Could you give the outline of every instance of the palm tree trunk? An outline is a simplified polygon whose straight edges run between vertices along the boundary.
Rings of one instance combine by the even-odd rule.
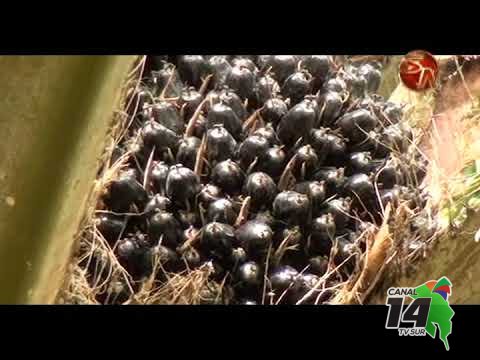
[[[97,172],[99,156],[104,148],[106,136],[112,120],[113,109],[118,105],[122,83],[136,56],[0,56],[0,67],[0,166],[0,303],[52,303],[61,285],[71,253],[74,237],[84,213],[88,198]]]

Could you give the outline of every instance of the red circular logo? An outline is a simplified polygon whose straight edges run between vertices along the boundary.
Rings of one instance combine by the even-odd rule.
[[[412,90],[418,91],[430,89],[434,86],[438,73],[438,64],[435,58],[428,52],[421,50],[409,52],[402,60],[399,67],[400,77],[405,86]]]

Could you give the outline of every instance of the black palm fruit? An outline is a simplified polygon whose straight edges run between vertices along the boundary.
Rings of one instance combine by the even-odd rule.
[[[326,198],[326,188],[324,182],[314,181],[305,181],[295,185],[294,190],[299,193],[307,195],[309,198],[311,206],[312,216],[318,215]]]
[[[377,199],[382,205],[384,209],[386,207],[389,202],[393,206],[398,206],[399,201],[401,197],[401,191],[399,187],[395,186],[390,189],[385,189],[379,190],[379,199]]]
[[[247,253],[245,251],[242,247],[237,247],[232,250],[232,255],[231,257],[233,268],[238,268],[238,266],[246,262],[248,259]]]
[[[328,56],[324,55],[310,55],[308,56],[304,56],[302,60],[302,67],[306,69],[313,77],[312,88],[313,92],[317,92],[321,87],[323,83],[330,71],[330,60]]]
[[[319,158],[320,163],[331,166],[337,166],[337,167],[345,165],[348,155],[347,144],[346,140],[342,137],[333,133],[329,129],[321,128],[312,130],[310,135],[311,139],[311,145],[315,150]]]
[[[297,270],[292,267],[287,265],[288,266],[281,266],[274,268],[269,277],[271,287],[275,292],[278,297],[284,292],[288,290],[292,291],[296,291],[296,280],[299,274]]]
[[[245,67],[255,75],[257,74],[259,70],[258,69],[254,61],[247,56],[235,56],[231,61],[232,66],[235,67]]]
[[[241,98],[231,89],[227,85],[223,85],[209,92],[206,96],[206,100],[205,108],[208,112],[215,104],[222,103],[230,107],[240,120],[244,120],[247,115],[247,111]]]
[[[214,184],[220,187],[224,191],[229,194],[240,193],[244,179],[244,174],[239,165],[233,161],[228,159],[219,163],[213,168],[211,178]]]
[[[309,259],[310,269],[311,272],[319,276],[322,276],[327,272],[328,268],[328,257],[320,256],[316,256]]]
[[[191,227],[192,226],[197,227],[201,227],[202,225],[201,218],[198,213],[199,212],[184,210],[186,209],[177,209],[174,214],[182,229],[187,229]]]
[[[147,72],[153,70],[157,70],[163,68],[168,62],[171,56],[167,55],[151,55],[145,58],[145,67],[147,70]]]
[[[211,129],[207,131],[207,158],[211,166],[215,166],[219,162],[226,160],[233,157],[237,146],[237,143],[230,133],[221,125],[214,125]]]
[[[139,209],[143,209],[148,199],[147,193],[141,184],[137,180],[137,175],[135,170],[131,169],[121,173],[118,179],[111,182],[108,195],[104,200],[107,206],[114,212],[128,212],[131,205],[135,204]]]
[[[259,289],[263,283],[263,274],[261,266],[257,263],[253,261],[249,261],[240,265],[235,275],[236,284],[235,288],[239,295],[246,296],[255,296]]]
[[[273,59],[273,55],[260,55],[258,56],[257,56],[255,61],[257,65],[258,68],[262,71],[266,71],[267,69],[268,64],[271,60],[272,57]]]
[[[336,166],[342,166],[346,163],[347,157],[347,144],[346,140],[342,137],[334,134],[327,134],[326,138],[328,145],[328,155],[325,161],[325,165]]]
[[[129,114],[133,114],[136,110],[137,113],[137,117],[139,114],[141,118],[144,113],[144,108],[152,103],[152,99],[153,95],[148,89],[144,88],[141,88],[136,92],[135,93],[129,108],[128,107],[127,111]]]
[[[400,168],[391,160],[388,160],[379,164],[375,169],[375,178],[377,183],[381,184],[383,189],[389,189],[393,188],[396,184],[400,185],[404,185],[404,175]]]
[[[184,165],[192,170],[194,170],[197,155],[201,142],[199,138],[193,136],[182,139],[179,143],[176,158],[176,162]]]
[[[264,127],[259,128],[253,132],[252,136],[253,135],[264,137],[266,139],[267,139],[270,145],[277,145],[279,144],[279,140],[273,127],[271,123],[267,123]]]
[[[268,74],[258,79],[255,90],[257,105],[261,106],[267,102],[270,99],[274,98],[280,91],[280,87],[277,81]]]
[[[367,82],[364,76],[360,75],[351,75],[348,80],[348,85],[352,99],[362,99],[365,95],[366,89],[367,91]]]
[[[225,198],[221,198],[212,202],[211,202],[208,208],[207,217],[207,222],[218,222],[233,225],[237,217],[237,212],[233,203],[233,202]]]
[[[151,215],[159,211],[167,211],[171,209],[171,204],[172,206],[170,199],[164,196],[159,194],[155,194],[154,196],[150,198],[149,202],[146,205],[144,209],[144,213]]]
[[[200,139],[201,139],[206,132],[207,126],[207,121],[205,117],[201,114],[200,114],[195,122],[193,126],[193,130],[192,135]]]
[[[225,84],[228,73],[230,72],[231,66],[226,56],[220,55],[209,57],[208,62],[209,66],[212,68],[214,76],[213,77],[213,84],[216,86],[220,86]]]
[[[252,208],[257,210],[263,208],[267,208],[272,202],[275,197],[277,192],[277,188],[275,183],[271,177],[267,174],[262,172],[254,172],[248,176],[244,184],[243,189],[243,195],[251,197],[251,204]]]
[[[202,303],[278,303],[295,304],[301,299],[304,304],[325,303],[333,297],[339,285],[353,274],[361,255],[367,251],[367,231],[373,236],[381,223],[385,206],[403,204],[416,211],[425,206],[427,196],[413,184],[425,177],[424,161],[411,153],[412,130],[401,122],[405,108],[371,92],[378,88],[381,68],[372,63],[322,55],[159,55],[148,59],[140,87],[135,92],[127,113],[131,119],[125,137],[116,147],[112,163],[125,159],[131,175],[121,172],[103,199],[106,211],[96,214],[97,229],[110,244],[119,262],[130,274],[130,283],[116,285],[118,279],[111,280],[113,290],[105,286],[106,293],[96,298],[103,303],[122,303],[138,290],[147,276],[161,285],[169,280],[168,272],[178,273],[211,265],[213,270],[208,278],[223,286],[221,296],[208,285],[201,291]],[[87,281],[108,280],[109,258],[104,254],[87,266],[90,274]],[[411,232],[435,231],[434,227],[412,221]],[[194,168],[198,160],[202,160],[202,168]],[[419,242],[406,245],[411,251]],[[101,270],[100,278],[90,275]],[[337,269],[350,256],[351,260]]]
[[[379,88],[382,76],[380,71],[374,68],[372,65],[368,64],[363,64],[359,69],[359,75],[361,75],[366,81],[366,88],[368,92],[376,92]]]
[[[347,238],[343,236],[336,237],[336,248],[337,250],[333,259],[336,266],[338,266],[343,263],[341,270],[343,273],[350,274],[353,270],[355,266],[358,254],[358,250],[355,244],[351,243]]]
[[[336,76],[338,77],[333,77],[327,80],[323,85],[323,91],[326,92],[331,91],[336,92],[340,94],[344,94],[347,89],[347,85],[345,81],[340,77]]]
[[[282,95],[286,98],[290,98],[292,105],[298,104],[305,96],[310,93],[311,89],[311,83],[312,77],[308,72],[304,71],[299,71],[301,72],[296,72],[289,76],[285,81],[282,87]]]
[[[375,155],[379,157],[383,157],[387,156],[391,151],[395,152],[404,153],[407,149],[412,139],[411,129],[405,125],[398,124],[394,124],[384,128],[380,137],[380,142]]]
[[[337,198],[326,202],[325,207],[322,211],[325,214],[332,214],[335,224],[337,230],[343,230],[350,223],[352,218],[350,214],[351,206],[351,200],[344,198]]]
[[[207,124],[209,129],[213,128],[213,126],[219,124],[223,125],[232,136],[236,139],[240,139],[242,132],[242,122],[236,114],[232,109],[232,108],[225,104],[221,102],[213,105],[210,109],[208,113],[207,120]]]
[[[361,174],[355,174],[349,177],[346,181],[344,187],[345,195],[349,197],[353,200],[354,204],[362,210],[367,209],[372,205],[376,195],[375,191],[374,186],[371,179],[368,175],[360,173]]]
[[[198,201],[205,206],[206,206],[222,197],[222,192],[220,188],[212,184],[205,184],[207,185],[203,185],[198,195]]]
[[[182,134],[185,125],[183,120],[180,116],[175,106],[169,102],[163,101],[153,105],[151,110],[153,119],[158,123],[169,129],[177,134]]]
[[[376,126],[378,122],[375,116],[369,111],[365,109],[359,109],[350,112],[341,117],[337,122],[339,126],[342,130],[343,134],[347,137],[353,142],[359,142],[363,141],[367,137],[369,132],[373,130]]]
[[[235,237],[235,231],[233,227],[227,224],[216,222],[211,222],[203,227],[201,237],[201,247],[204,251],[209,253],[216,259],[223,259],[230,256],[234,247],[238,242]]]
[[[97,215],[94,221],[97,229],[107,241],[111,244],[115,243],[118,240],[122,233],[124,228],[125,222],[123,218],[109,213],[106,213]]]
[[[255,93],[255,84],[256,82],[254,73],[247,67],[242,65],[237,66],[233,66],[230,70],[229,74],[227,75],[226,84],[233,90],[243,99],[254,99]]]
[[[312,219],[311,234],[308,243],[308,249],[309,253],[317,255],[325,256],[329,256],[333,243],[335,237],[336,227],[332,213],[328,213]]]
[[[377,163],[373,161],[370,152],[352,152],[349,157],[349,164],[348,168],[347,175],[350,175],[358,173],[370,174],[372,172],[376,170]]]
[[[175,150],[177,147],[180,140],[180,136],[174,131],[154,121],[149,121],[144,124],[142,130],[142,134],[143,142],[145,146],[148,153],[154,148],[158,151],[162,151],[168,149]]]
[[[268,250],[273,238],[273,231],[267,224],[254,220],[250,220],[239,227],[236,231],[236,236],[242,248],[244,248],[248,255],[253,258],[263,258]]]
[[[264,105],[260,113],[261,116],[264,121],[269,122],[276,126],[280,121],[288,112],[288,108],[284,101],[280,98],[276,97],[267,100]]]
[[[247,111],[241,98],[237,95],[235,91],[234,91],[228,87],[223,87],[219,94],[218,100],[222,102],[230,107],[234,111],[238,118],[242,121],[247,117]]]
[[[282,142],[287,145],[292,145],[301,137],[307,139],[310,132],[315,124],[317,116],[317,103],[313,100],[307,99],[294,106],[288,112],[281,120],[277,129],[277,135]]]
[[[266,151],[264,156],[261,158],[259,160],[254,167],[255,171],[260,171],[264,172],[270,176],[275,179],[281,175],[283,170],[286,163],[286,155],[283,149],[278,146],[274,146]]]
[[[201,217],[199,212],[198,211],[194,211],[182,209],[176,209],[174,215],[180,225],[181,229],[185,230],[193,228],[197,228],[202,227],[202,217]]]
[[[369,152],[373,154],[377,152],[378,147],[381,140],[381,134],[374,130],[369,132],[367,137],[362,141],[361,142],[348,144],[348,148],[351,153],[358,152]]]
[[[134,237],[130,237],[123,239],[119,240],[115,248],[115,254],[119,262],[127,271],[131,275],[136,278],[141,274],[141,269],[139,265],[139,261],[143,254],[144,254],[144,250],[136,240]]]
[[[189,269],[193,269],[196,268],[201,265],[201,256],[199,252],[194,248],[188,248],[183,254],[183,258],[186,263],[187,264]]]
[[[303,255],[304,255],[300,248],[304,242],[304,237],[302,231],[298,225],[293,226],[289,225],[279,225],[277,224],[273,239],[275,248],[279,249],[281,245],[285,250],[281,256],[281,258],[277,258],[276,261],[287,265],[304,267]]]
[[[275,224],[275,219],[272,214],[270,210],[265,210],[267,211],[263,211],[259,212],[255,215],[254,220],[264,223],[273,228]]]
[[[196,194],[200,191],[200,180],[197,174],[196,174],[190,169],[179,164],[170,168],[166,181],[166,195],[175,203],[180,206],[185,205],[186,202],[194,198]]]
[[[319,93],[317,100],[319,107],[320,114],[319,119],[319,125],[324,126],[331,126],[337,120],[341,113],[343,106],[343,101],[342,96],[338,93],[333,91],[329,91],[325,93]]]
[[[160,243],[162,245],[174,248],[179,244],[180,240],[180,236],[181,228],[179,223],[173,214],[165,211],[161,211],[154,214],[149,218],[148,225],[148,232],[149,238],[151,243],[155,245]]]
[[[308,217],[310,208],[310,202],[308,196],[297,192],[291,191],[283,191],[277,195],[273,203],[273,208],[274,216],[278,219],[287,223],[292,224],[302,224],[308,221]]]
[[[182,91],[178,104],[183,110],[183,116],[184,121],[188,121],[193,115],[202,101],[203,97],[195,88],[190,87]]]
[[[179,57],[177,61],[178,71],[182,80],[189,85],[199,89],[202,84],[202,80],[209,74],[213,72],[211,68],[206,60],[203,56],[199,55],[184,55]]]
[[[170,248],[166,246],[162,245],[157,245],[147,249],[142,255],[142,260],[141,262],[144,276],[149,276],[153,271],[155,266],[159,267],[158,268],[159,275],[164,275],[162,270],[169,272],[173,272],[177,271],[181,269],[181,261],[176,252]]]
[[[172,64],[166,64],[161,70],[151,72],[151,80],[152,86],[154,91],[153,92],[156,96],[160,96],[163,92],[167,98],[180,96],[183,86],[178,73],[175,68]]]
[[[160,161],[161,162],[154,161],[151,168],[150,173],[150,177],[153,185],[156,192],[161,194],[165,194],[166,188],[166,181],[168,174],[169,170],[169,166],[164,162]]]
[[[251,135],[244,140],[239,146],[238,152],[237,156],[243,169],[247,169],[253,161],[257,160],[262,158],[270,146],[269,141],[265,137],[258,135]]]
[[[391,102],[386,102],[383,106],[382,110],[383,120],[384,118],[384,123],[386,126],[400,122],[403,117],[403,107],[395,103]]]
[[[325,185],[326,195],[328,198],[342,191],[345,181],[344,170],[343,168],[327,167],[320,167],[315,173],[312,178],[317,181],[323,181]]]
[[[329,133],[329,128],[319,128],[317,129],[312,129],[310,136],[310,144],[314,149],[319,157],[319,160],[322,164],[326,160],[329,154],[331,143],[327,137]]]
[[[309,178],[314,171],[320,164],[319,159],[315,151],[311,145],[306,145],[301,147],[296,151],[295,155],[297,160],[296,161],[297,165],[294,173],[297,178]]]
[[[271,67],[271,71],[275,79],[281,84],[293,73],[294,73],[297,67],[298,60],[296,56],[292,55],[276,55],[266,58],[266,67]]]
[[[290,301],[295,303],[298,301],[302,300],[301,304],[315,304],[316,298],[320,294],[321,288],[317,288],[317,284],[320,282],[320,278],[317,275],[309,273],[305,273],[297,275],[296,282],[295,290],[291,294]],[[311,296],[307,296],[308,293]]]

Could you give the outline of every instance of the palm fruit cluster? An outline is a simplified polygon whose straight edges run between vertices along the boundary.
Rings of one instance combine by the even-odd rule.
[[[412,148],[413,132],[402,120],[404,108],[375,94],[382,79],[382,64],[374,61],[336,63],[327,55],[246,55],[230,56],[184,55],[180,56],[149,56],[142,84],[135,95],[133,119],[127,133],[115,150],[114,160],[127,154],[127,165],[109,185],[103,197],[103,210],[97,214],[96,226],[111,247],[119,262],[131,276],[129,287],[135,289],[161,265],[154,275],[157,282],[167,281],[166,273],[187,272],[206,264],[210,265],[212,281],[222,282],[230,295],[230,304],[287,304],[328,302],[334,288],[358,270],[359,260],[367,248],[365,234],[381,223],[383,210],[388,202],[395,205],[404,200],[414,207],[422,206],[423,199],[416,187],[424,176],[421,158]]]

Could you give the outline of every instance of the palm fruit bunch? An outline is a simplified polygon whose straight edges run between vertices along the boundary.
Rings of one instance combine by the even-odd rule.
[[[227,56],[192,55],[174,56],[148,56],[142,84],[135,95],[135,108],[128,110],[134,116],[126,134],[115,150],[115,160],[127,154],[127,165],[110,183],[102,199],[104,209],[97,215],[96,226],[111,247],[119,262],[132,278],[128,286],[136,290],[145,279],[154,277],[159,286],[168,279],[165,273],[185,273],[206,264],[210,265],[212,281],[221,282],[230,294],[229,304],[287,304],[328,302],[336,285],[343,283],[358,270],[359,262],[367,247],[365,234],[379,226],[386,205],[406,201],[412,207],[421,206],[425,200],[417,186],[425,175],[422,160],[412,144],[412,131],[402,120],[404,108],[375,94],[382,79],[382,64],[376,61],[338,63],[327,55],[249,55]]]

